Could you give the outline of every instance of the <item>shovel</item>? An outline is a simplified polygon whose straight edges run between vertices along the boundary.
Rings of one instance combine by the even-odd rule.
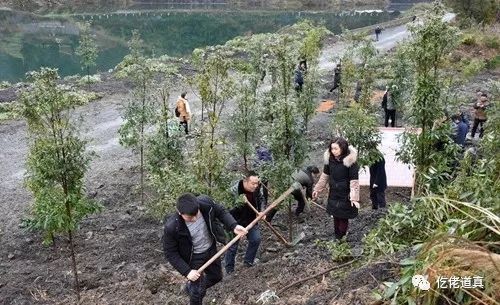
[[[245,228],[247,231],[257,224],[259,220],[263,218],[269,211],[276,207],[288,196],[292,193],[295,189],[300,188],[300,184],[295,183],[260,214]],[[201,273],[210,265],[231,247],[235,243],[244,235],[237,235],[227,244],[222,248],[211,258],[202,266],[198,269],[198,273]]]

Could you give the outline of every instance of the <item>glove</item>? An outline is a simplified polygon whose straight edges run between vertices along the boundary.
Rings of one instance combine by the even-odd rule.
[[[200,275],[197,270],[192,270],[188,273],[187,278],[187,279],[193,282],[199,279]]]
[[[359,202],[355,201],[351,201],[351,206],[353,206],[357,208],[358,210],[360,207],[360,206]]]

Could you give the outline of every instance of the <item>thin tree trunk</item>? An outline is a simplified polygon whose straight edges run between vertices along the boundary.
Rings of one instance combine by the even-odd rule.
[[[87,90],[90,91],[90,70],[89,66],[85,67],[87,68]]]
[[[142,142],[141,144],[140,151],[140,155],[141,177],[141,205],[144,205],[144,148]]]
[[[74,279],[75,291],[77,296],[77,300],[79,303],[80,299],[80,291],[78,275],[76,259],[74,247],[72,232],[71,230],[68,230],[69,243],[70,247],[72,263],[72,267],[74,275]],[[69,204],[66,204],[67,212],[70,213],[69,208]]]
[[[293,215],[292,211],[291,202],[292,201],[288,200],[288,211],[289,231],[288,238],[291,243],[292,243],[293,237]]]

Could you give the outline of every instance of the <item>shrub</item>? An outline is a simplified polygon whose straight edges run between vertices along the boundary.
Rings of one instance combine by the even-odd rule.
[[[469,46],[472,46],[477,45],[477,37],[472,34],[464,34],[464,35],[461,40],[461,44]]]
[[[482,38],[482,40],[485,46],[489,48],[495,49],[499,49],[500,47],[500,39],[497,37],[499,36],[485,34]]]

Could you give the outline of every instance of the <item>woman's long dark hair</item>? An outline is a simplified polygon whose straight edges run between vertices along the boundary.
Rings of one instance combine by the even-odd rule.
[[[348,141],[341,137],[337,137],[333,139],[329,142],[328,149],[330,155],[330,159],[335,158],[332,153],[331,150],[331,145],[335,143],[339,146],[341,150],[341,154],[339,158],[339,159],[343,159],[345,157],[349,154],[349,146]]]

